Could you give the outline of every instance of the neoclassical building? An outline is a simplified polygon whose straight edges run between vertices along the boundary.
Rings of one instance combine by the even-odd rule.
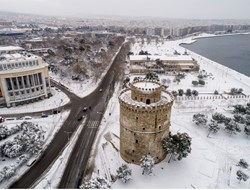
[[[131,55],[129,56],[130,66],[130,73],[141,73],[152,72],[163,73],[176,71],[177,72],[184,72],[199,71],[199,66],[196,60],[191,57],[192,56],[184,55],[167,56],[157,55]]]
[[[37,99],[42,99],[48,97],[50,93],[50,82],[48,72],[48,64],[42,60],[42,58],[38,56],[25,52],[18,52],[20,53],[4,54],[0,54],[0,105],[6,105],[7,107],[14,106],[20,104],[32,102]]]
[[[125,90],[121,91],[119,98],[120,108],[120,154],[123,159],[127,162],[131,163],[140,164],[140,160],[144,154],[145,155],[150,154],[154,159],[155,163],[162,161],[166,155],[162,147],[162,139],[168,136],[169,132],[170,122],[171,109],[173,102],[173,97],[171,94],[164,90],[161,84],[155,81],[149,80],[140,80],[132,83],[130,88]]]

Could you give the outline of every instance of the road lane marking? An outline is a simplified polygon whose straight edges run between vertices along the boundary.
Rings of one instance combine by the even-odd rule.
[[[99,125],[99,121],[94,121],[90,120],[87,125],[88,128],[97,128]]]

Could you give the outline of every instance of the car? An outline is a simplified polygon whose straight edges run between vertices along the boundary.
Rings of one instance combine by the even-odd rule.
[[[81,121],[83,116],[80,116],[76,119],[79,121]]]
[[[20,116],[19,116],[15,119],[18,120],[23,120],[24,118]]]
[[[25,115],[24,120],[31,120],[33,118],[30,116],[26,116]]]
[[[43,118],[47,118],[49,116],[46,114],[42,114],[41,117]]]
[[[99,88],[99,92],[102,92],[104,90],[100,89]]]
[[[83,112],[86,112],[88,109],[88,107],[84,107],[83,110]]]
[[[0,123],[2,123],[6,120],[4,118],[0,116]]]

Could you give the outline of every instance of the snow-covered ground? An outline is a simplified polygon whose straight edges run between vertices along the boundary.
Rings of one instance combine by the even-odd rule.
[[[38,189],[53,189],[57,188],[60,182],[62,176],[67,164],[68,160],[76,142],[77,142],[78,135],[79,136],[83,126],[84,126],[86,120],[84,120],[72,137],[69,141],[66,147],[62,153],[62,154],[58,156],[58,158],[53,164],[47,173],[43,176],[41,178],[33,187],[33,188]]]
[[[42,111],[54,109],[58,107],[60,107],[68,103],[71,100],[67,97],[68,96],[58,89],[56,90],[55,88],[51,88],[51,92],[53,95],[49,98],[45,98],[44,100],[40,100],[33,103],[21,105],[15,107],[5,108],[1,108],[0,111],[0,115],[7,114],[11,114],[26,113]]]
[[[43,149],[47,149],[46,148],[52,140],[54,136],[60,128],[68,116],[70,112],[69,111],[65,111],[58,114],[52,115],[50,115],[46,118],[35,118],[26,121],[31,122],[37,124],[45,131],[44,138],[45,144],[43,145]],[[25,163],[22,167],[17,169],[15,176],[7,180],[0,184],[0,188],[5,188],[7,187],[20,176],[29,168]],[[5,166],[9,166],[12,164],[16,165],[16,159],[9,159],[5,157],[3,162],[1,158],[0,170]],[[14,120],[12,121],[7,121],[3,123],[1,123],[9,128],[10,128],[18,124],[19,125],[24,121],[22,120]],[[4,140],[0,141],[0,146],[5,142],[13,139],[18,133],[16,134],[11,136]],[[30,158],[30,159],[34,159],[36,157],[35,156]]]
[[[95,81],[93,77],[86,80],[80,81],[70,80],[72,79],[60,77],[59,75],[55,75],[54,73],[50,72],[50,77],[54,80],[58,82],[59,82],[65,86],[72,92],[81,98],[86,96],[93,92],[100,84],[100,83],[107,72],[111,66],[113,61],[120,50],[122,46],[126,41],[118,48],[118,49],[116,53],[113,56],[108,66],[102,73],[100,77],[96,80]]]
[[[192,138],[192,151],[190,155],[182,160],[168,163],[168,158],[156,165],[151,176],[146,176],[142,175],[142,170],[139,165],[129,164],[129,166],[132,170],[132,180],[125,184],[120,181],[113,183],[112,188],[142,188],[146,189],[151,188],[231,188],[250,188],[250,181],[238,183],[235,173],[235,168],[238,161],[243,158],[250,164],[250,142],[242,130],[240,134],[233,136],[229,136],[222,128],[218,133],[207,139],[207,129],[195,125],[192,121],[193,114],[201,112],[209,116],[209,120],[214,112],[219,112],[229,117],[233,117],[230,105],[241,104],[247,104],[250,100],[248,97],[232,97],[225,94],[232,88],[242,88],[245,95],[250,95],[250,79],[244,75],[203,57],[195,53],[188,51],[191,56],[196,59],[200,65],[201,70],[205,70],[209,74],[213,74],[205,80],[206,84],[202,87],[194,87],[191,82],[197,79],[197,74],[189,73],[179,84],[173,82],[174,76],[164,75],[160,75],[160,80],[166,78],[170,81],[168,90],[188,89],[197,90],[199,93],[199,99],[189,100],[185,98],[175,101],[172,110],[170,130],[174,133],[179,132],[187,132]],[[93,176],[99,175],[105,177],[109,180],[111,179],[110,175],[115,176],[118,168],[124,162],[119,155],[119,108],[118,95],[119,91],[118,86],[109,103],[99,130],[94,147],[97,147],[92,151],[92,155],[95,160],[95,166]],[[147,51],[152,54],[173,54],[174,50],[184,54],[185,49],[179,46],[180,43],[192,41],[192,37],[176,41],[161,41],[141,44],[138,40],[132,48],[132,52],[137,53],[141,50]],[[215,98],[210,99],[213,95],[214,90],[218,90],[221,95],[219,99]],[[250,174],[249,170],[246,171]]]

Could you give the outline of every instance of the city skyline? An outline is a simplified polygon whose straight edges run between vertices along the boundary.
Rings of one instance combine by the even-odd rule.
[[[146,17],[174,18],[181,19],[250,19],[250,13],[248,10],[250,3],[248,0],[222,0],[218,1],[214,0],[205,0],[201,1],[197,0],[189,0],[188,2],[183,0],[144,0],[138,0],[134,1],[130,0],[125,1],[107,0],[103,1],[99,0],[58,0],[48,1],[50,0],[24,0],[20,1],[16,0],[2,0],[0,11],[6,11],[36,14],[52,16],[78,17],[91,16],[113,16]]]

